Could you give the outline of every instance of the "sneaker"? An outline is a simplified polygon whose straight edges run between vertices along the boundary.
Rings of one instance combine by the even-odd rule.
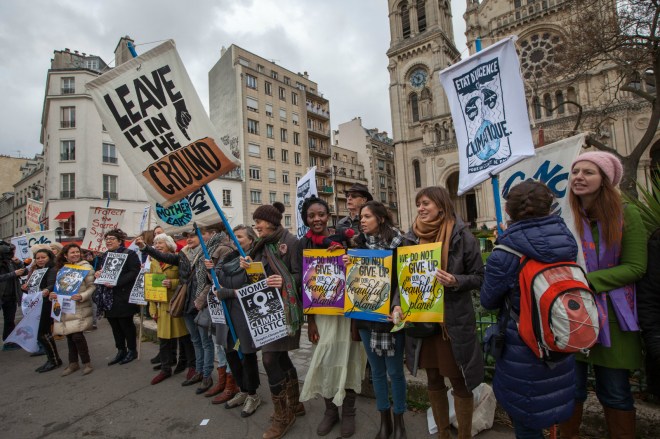
[[[245,401],[244,406],[241,412],[241,417],[248,417],[252,415],[261,404],[261,397],[257,394],[252,395],[248,395]]]
[[[245,402],[248,396],[248,392],[239,392],[232,398],[228,401],[226,402],[225,407],[227,409],[236,408],[234,407],[242,406]]]

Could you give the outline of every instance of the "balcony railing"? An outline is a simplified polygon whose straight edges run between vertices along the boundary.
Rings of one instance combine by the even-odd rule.
[[[75,190],[71,191],[60,191],[60,198],[63,199],[74,199],[75,197]]]
[[[71,87],[63,87],[61,90],[61,94],[65,95],[70,94],[75,94],[75,88]]]
[[[332,186],[324,186],[322,187],[321,188],[321,192],[328,193],[333,193],[334,191]]]
[[[116,192],[103,191],[103,198],[106,199],[117,200],[118,198],[118,193]]]
[[[307,111],[325,118],[329,118],[331,116],[330,115],[329,111],[324,110],[320,108],[318,108],[312,105],[306,105]]]
[[[75,128],[75,120],[72,121],[64,120],[62,121],[61,122],[61,128]]]
[[[116,164],[118,163],[118,159],[117,157],[107,156],[103,156],[103,163],[109,163]]]

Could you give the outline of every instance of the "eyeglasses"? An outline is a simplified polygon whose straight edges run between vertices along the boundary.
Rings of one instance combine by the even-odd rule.
[[[117,241],[119,240],[115,237],[107,237],[104,239],[106,242],[115,240]]]
[[[345,196],[347,196],[347,198],[367,198],[362,195],[357,193],[349,193]]]

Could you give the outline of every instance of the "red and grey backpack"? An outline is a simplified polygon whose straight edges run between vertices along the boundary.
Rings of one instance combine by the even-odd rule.
[[[496,245],[494,249],[499,249],[520,256],[519,277],[520,299],[520,314],[516,315],[511,309],[510,315],[516,320],[519,333],[522,339],[537,357],[545,361],[556,361],[571,353],[586,352],[596,343],[599,331],[598,313],[594,293],[589,286],[583,269],[573,261],[564,261],[553,263],[543,263],[530,258],[504,245]]]

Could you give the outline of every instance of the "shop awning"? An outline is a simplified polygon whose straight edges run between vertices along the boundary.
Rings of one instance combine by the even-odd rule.
[[[69,220],[71,217],[75,215],[75,212],[73,211],[67,211],[65,212],[61,212],[53,219],[61,222]]]

